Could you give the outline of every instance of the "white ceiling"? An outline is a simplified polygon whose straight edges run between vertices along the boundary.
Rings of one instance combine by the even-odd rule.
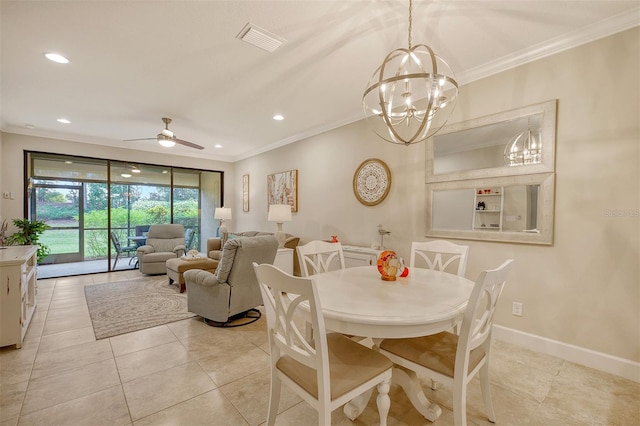
[[[177,146],[169,149],[178,154],[227,161],[235,161],[363,118],[361,96],[368,79],[389,51],[407,45],[408,1],[326,0],[296,1],[12,1],[0,0],[1,48],[1,131],[153,151],[163,150],[155,141],[127,142],[123,139],[153,137],[164,127],[160,117],[172,117],[171,128],[179,138],[205,146],[203,151]],[[462,84],[580,44],[640,25],[640,3],[636,0],[562,0],[544,1],[514,0],[414,1],[413,44],[427,44],[450,64]],[[287,40],[272,54],[238,40],[237,35],[248,21]],[[53,51],[67,56],[71,62],[65,66],[48,61],[42,54]],[[271,118],[278,112],[286,118],[278,123]],[[72,124],[56,123],[58,117],[68,118]]]

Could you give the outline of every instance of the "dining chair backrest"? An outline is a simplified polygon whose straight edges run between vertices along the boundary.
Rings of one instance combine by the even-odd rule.
[[[470,352],[481,345],[485,346],[485,353],[488,353],[493,322],[496,305],[505,285],[507,276],[513,264],[513,259],[509,259],[496,269],[483,271],[476,280],[466,308],[464,314],[459,335],[456,357],[456,370],[459,363],[466,365],[460,371],[467,371]]]
[[[341,243],[331,243],[318,240],[314,240],[304,245],[296,247],[297,252],[300,265],[301,275],[305,277],[332,270],[345,268],[345,262]]]
[[[453,273],[459,276],[464,276],[466,268],[469,246],[458,245],[445,240],[436,240],[425,242],[412,242],[409,268],[422,267],[429,269]]]
[[[337,333],[327,335],[317,289],[312,278],[294,277],[269,264],[258,264],[254,262],[253,266],[260,288],[266,313],[271,365],[271,391],[266,425],[274,425],[277,414],[281,383],[285,384],[319,412],[319,425],[330,424],[332,411],[375,386],[379,393],[377,401],[381,424],[385,425],[390,403],[388,392],[391,376],[392,363],[378,352],[353,341]],[[298,320],[305,316],[313,328],[313,342],[305,339],[305,325]]]
[[[271,352],[277,359],[284,355],[288,356],[310,368],[318,371],[320,394],[324,394],[328,389],[328,376],[324,374],[328,369],[328,356],[326,350],[326,332],[321,312],[317,305],[318,301],[318,294],[312,279],[294,277],[285,274],[270,265],[259,265],[253,264],[260,288],[267,317]],[[310,313],[309,319],[314,330],[315,341],[313,346],[305,338],[304,329],[300,329],[294,320],[294,315],[302,303],[308,304]]]

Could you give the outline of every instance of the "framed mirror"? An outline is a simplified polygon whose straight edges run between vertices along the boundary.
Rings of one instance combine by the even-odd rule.
[[[555,197],[554,173],[524,175],[427,184],[427,194],[426,237],[451,238],[551,245],[553,241],[554,196]]]
[[[430,183],[504,176],[554,172],[555,162],[555,145],[557,100],[551,101],[445,126],[438,134],[427,140],[426,151],[426,182]]]

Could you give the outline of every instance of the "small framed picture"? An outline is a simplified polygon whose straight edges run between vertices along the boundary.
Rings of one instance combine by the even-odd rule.
[[[243,200],[243,211],[245,212],[249,212],[249,175],[247,175],[249,174],[243,175],[243,184],[242,188]]]
[[[268,206],[274,204],[289,204],[292,208],[292,212],[298,212],[298,170],[291,170],[283,172],[267,175],[267,194]]]

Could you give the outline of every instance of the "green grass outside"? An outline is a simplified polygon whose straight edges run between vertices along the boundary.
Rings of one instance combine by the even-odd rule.
[[[79,230],[75,229],[69,229],[57,230],[47,230],[44,234],[40,236],[40,242],[48,246],[51,250],[51,254],[75,253],[79,252],[78,241],[79,243]],[[107,230],[87,230],[85,233],[85,246],[84,248],[85,258],[93,259],[98,258],[106,258],[107,254],[108,241]]]

